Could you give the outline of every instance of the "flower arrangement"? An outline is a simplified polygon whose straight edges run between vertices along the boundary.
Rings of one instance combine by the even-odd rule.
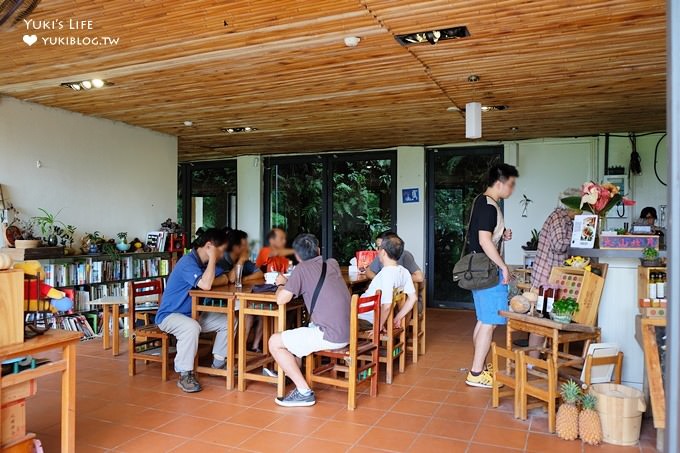
[[[609,182],[600,184],[590,181],[583,184],[581,188],[581,196],[575,196],[563,198],[562,203],[569,208],[574,209],[579,209],[600,216],[604,216],[617,204],[622,203],[626,206],[632,206],[636,202],[621,194],[619,187]]]

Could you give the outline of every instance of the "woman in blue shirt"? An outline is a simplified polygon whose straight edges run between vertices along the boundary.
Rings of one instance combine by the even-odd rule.
[[[194,374],[194,362],[198,347],[199,336],[201,332],[217,332],[213,348],[213,368],[224,368],[227,345],[227,315],[216,313],[202,313],[198,321],[191,317],[192,300],[188,292],[197,288],[208,290],[215,286],[228,284],[228,280],[222,269],[216,264],[224,255],[226,249],[227,237],[226,233],[218,229],[210,228],[205,230],[199,229],[198,236],[192,244],[192,251],[178,261],[170,275],[156,317],[156,322],[161,330],[174,336],[177,340],[174,368],[180,375],[177,385],[182,390],[189,393],[201,391],[201,387]]]

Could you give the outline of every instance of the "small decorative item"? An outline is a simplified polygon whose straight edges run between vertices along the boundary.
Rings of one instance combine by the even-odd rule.
[[[144,244],[143,243],[139,238],[134,238],[131,244],[135,252],[136,251],[143,251]]]
[[[540,234],[538,230],[532,228],[531,232],[532,236],[530,240],[526,242],[526,245],[520,247],[524,250],[527,251],[534,251],[538,249],[539,240],[539,236]]]
[[[45,240],[46,240],[47,245],[53,247],[58,245],[58,237],[54,228],[59,225],[65,227],[65,224],[57,219],[58,215],[62,212],[59,210],[55,215],[42,208],[37,208],[44,215],[33,217],[33,218],[37,223]]]
[[[553,304],[551,313],[551,317],[554,321],[566,324],[570,324],[574,313],[579,312],[579,306],[577,302],[574,298],[569,297],[557,300]]]
[[[574,256],[565,260],[565,265],[577,269],[583,269],[588,271],[592,270],[591,262],[589,258],[584,258],[580,256]]]
[[[534,201],[530,199],[525,195],[527,194],[523,194],[522,197],[523,197],[520,201],[520,205],[522,206],[522,210],[521,217],[525,218],[528,217],[528,210],[529,204],[533,202]]]
[[[641,265],[645,267],[656,267],[660,265],[661,261],[658,250],[652,247],[648,247],[643,250],[641,259]]]
[[[591,393],[581,395],[581,400],[582,410],[579,415],[579,436],[587,445],[599,445],[603,439],[602,427],[600,417],[597,411],[596,412],[597,397]]]
[[[568,382],[562,384],[560,390],[563,402],[560,406],[556,416],[556,433],[561,439],[568,440],[574,440],[578,437],[579,431],[579,410],[577,405],[580,399],[582,392],[581,388],[575,381],[570,379]]]
[[[116,242],[116,247],[119,251],[124,252],[128,251],[129,250],[131,246],[127,241],[127,237],[128,233],[126,232],[119,232],[117,235],[118,239]]]

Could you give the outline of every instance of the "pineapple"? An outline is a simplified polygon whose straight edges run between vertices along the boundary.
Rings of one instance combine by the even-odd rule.
[[[595,410],[597,399],[594,394],[584,394],[581,399],[582,409],[579,415],[579,434],[582,440],[589,445],[599,445],[602,441],[603,434],[599,414]]]
[[[577,405],[582,393],[579,385],[573,379],[561,385],[561,393],[563,401],[558,410],[556,418],[556,431],[558,436],[565,440],[574,440],[578,437],[579,419],[579,411]]]

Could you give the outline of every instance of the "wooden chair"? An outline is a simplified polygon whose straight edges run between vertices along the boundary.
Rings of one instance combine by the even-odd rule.
[[[550,356],[545,360],[530,357],[524,350],[518,350],[519,371],[519,388],[520,418],[526,420],[528,416],[528,411],[529,407],[541,406],[547,404],[547,408],[549,424],[549,432],[553,434],[555,430],[556,408],[556,401],[559,396],[557,389],[558,380],[554,362]],[[529,396],[537,399],[539,403],[529,403]]]
[[[405,371],[406,357],[406,328],[394,328],[394,312],[404,306],[406,296],[401,290],[395,289],[393,299],[385,325],[385,330],[381,333],[380,338],[385,355],[380,355],[379,361],[386,364],[386,383],[391,384],[393,379],[394,371],[394,361],[399,359],[399,372],[403,373]],[[379,323],[380,318],[375,318],[374,324]],[[413,309],[417,310],[415,304]]]
[[[350,330],[350,341],[347,347],[336,350],[327,350],[316,352],[307,356],[306,361],[306,378],[310,387],[316,382],[346,388],[348,392],[348,409],[353,411],[356,407],[357,386],[370,382],[370,397],[377,397],[378,385],[380,336],[378,322],[374,323],[371,338],[359,339],[359,314],[373,312],[375,320],[380,319],[380,309],[381,295],[379,291],[373,296],[361,298],[356,294],[352,296],[351,303]],[[321,363],[320,359],[330,359],[329,363]],[[342,374],[344,378],[337,378],[338,372]]]
[[[492,361],[493,371],[492,394],[492,406],[495,408],[499,406],[501,397],[512,396],[513,398],[514,418],[520,418],[520,380],[518,352],[499,347],[493,341],[492,346]],[[499,364],[499,358],[505,359],[506,363],[502,369]],[[505,390],[500,390],[502,385]]]
[[[619,351],[617,355],[611,356],[592,357],[594,356],[592,354],[588,354],[584,365],[585,377],[583,384],[589,387],[591,384],[591,374],[593,366],[608,365],[614,365],[614,371],[613,382],[621,385],[622,373],[623,352]]]
[[[420,301],[417,303],[422,303],[422,312],[418,311],[418,306],[417,304],[414,310],[413,315],[407,327],[407,351],[412,353],[412,363],[418,363],[418,355],[424,355],[426,348],[426,312],[427,308],[426,299],[426,283],[423,281],[422,283],[418,283],[418,293],[420,297]]]
[[[136,360],[160,362],[162,367],[161,373],[163,382],[167,380],[167,371],[169,359],[169,335],[161,330],[157,325],[148,323],[142,326],[136,326],[137,314],[135,309],[138,297],[157,296],[160,305],[162,294],[162,283],[159,279],[143,282],[130,282],[128,304],[128,318],[130,333],[128,337],[128,343],[129,375],[133,377],[136,373]],[[147,351],[160,347],[160,355],[151,354]]]

